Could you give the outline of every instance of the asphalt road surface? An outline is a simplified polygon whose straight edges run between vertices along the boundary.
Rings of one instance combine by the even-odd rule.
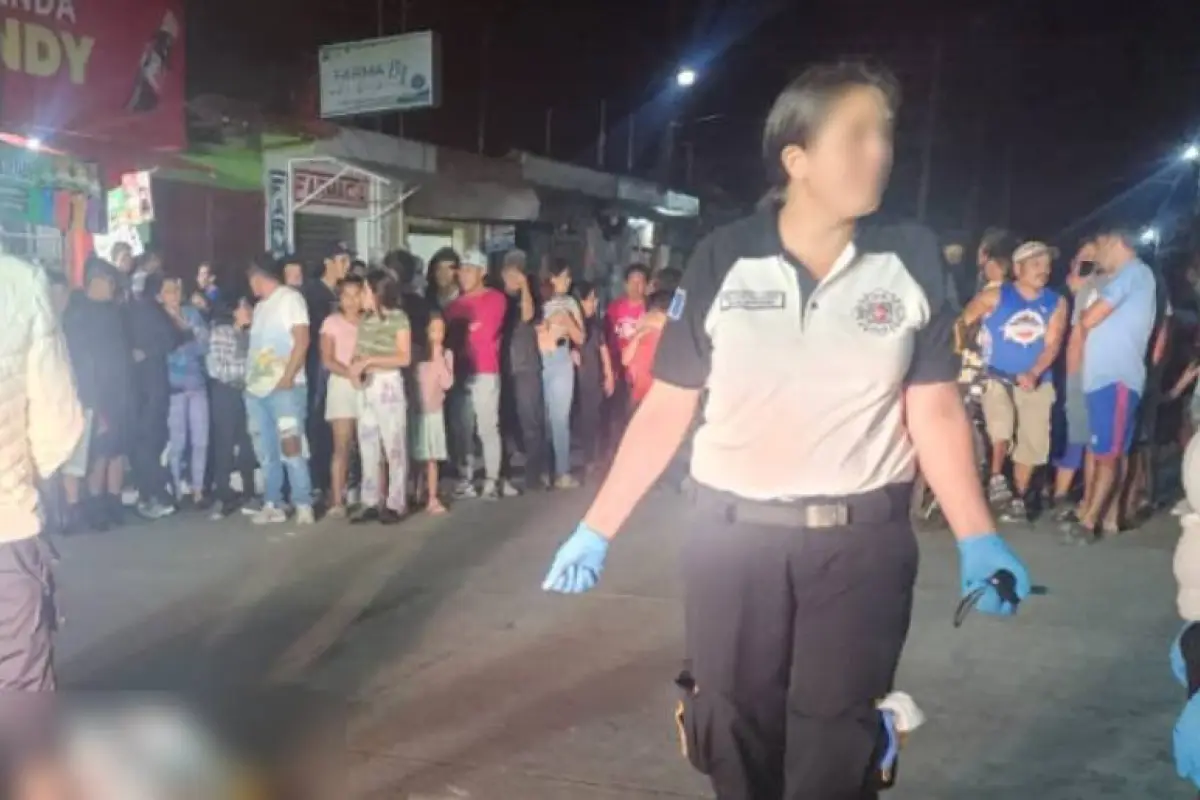
[[[538,587],[557,542],[569,532],[588,498],[582,490],[497,503],[467,502],[442,519],[417,518],[393,528],[326,523],[310,528],[255,528],[243,519],[214,524],[198,514],[65,541],[59,572],[65,624],[59,639],[59,664],[65,688],[163,689],[298,684],[336,697],[348,714],[349,797],[502,800],[710,797],[706,782],[679,757],[672,717],[683,630],[677,553],[686,532],[676,523],[679,498],[664,493],[651,497],[616,544],[601,586],[589,596],[567,598],[544,595]],[[948,533],[924,533],[914,622],[897,684],[914,696],[929,717],[903,754],[898,800],[1036,798],[1040,800],[1196,797],[1173,773],[1170,730],[1184,698],[1171,676],[1165,652],[1177,629],[1171,557],[1178,526],[1165,516],[1115,541],[1084,549],[1061,547],[1050,525],[1006,531],[1050,594],[1029,600],[1018,619],[1004,623],[973,616],[960,631],[951,627],[958,580],[955,549]]]

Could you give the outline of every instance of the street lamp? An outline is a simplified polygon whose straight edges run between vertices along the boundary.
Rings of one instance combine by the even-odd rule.
[[[676,74],[676,83],[679,88],[688,88],[694,85],[697,79],[697,74],[694,69],[687,67],[681,67]]]
[[[1147,245],[1153,245],[1158,243],[1160,234],[1156,227],[1151,226],[1146,228],[1141,232],[1140,239],[1141,243]]]
[[[1188,144],[1181,154],[1182,160],[1189,162],[1196,162],[1200,161],[1200,145],[1194,144]]]

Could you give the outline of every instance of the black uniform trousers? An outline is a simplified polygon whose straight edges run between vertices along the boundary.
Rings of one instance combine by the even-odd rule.
[[[241,474],[244,497],[254,496],[254,473],[257,465],[252,443],[248,431],[247,415],[243,388],[213,380],[210,384],[211,395],[212,443],[212,472],[214,489],[218,498],[224,502],[233,502],[236,494],[232,491],[230,479],[235,467]]]
[[[889,693],[909,625],[919,554],[907,513],[911,487],[904,484],[862,496],[874,521],[848,524],[840,527],[804,528],[739,512],[729,496],[697,488],[684,547],[687,671],[680,681],[685,690],[676,716],[683,750],[693,765],[709,776],[719,800],[858,800],[877,797],[880,718],[874,704]]]

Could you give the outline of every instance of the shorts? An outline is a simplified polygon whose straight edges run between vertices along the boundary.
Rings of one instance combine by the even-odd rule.
[[[982,404],[988,436],[994,442],[1007,442],[1013,444],[1012,456],[1015,463],[1027,466],[1040,466],[1048,463],[1051,447],[1051,418],[1056,395],[1053,383],[1045,381],[1032,391],[1008,386],[998,380],[988,380]]]
[[[1070,445],[1078,445],[1086,447],[1091,437],[1088,421],[1086,397],[1082,387],[1082,380],[1080,375],[1076,374],[1067,376],[1066,380],[1064,404],[1064,412],[1067,428],[1066,442]]]
[[[443,411],[425,412],[415,415],[411,429],[411,458],[417,462],[442,461],[448,460],[448,452],[446,428]]]
[[[353,420],[358,418],[358,391],[348,378],[331,374],[328,379],[328,384],[325,402],[325,417],[326,421],[341,420]]]
[[[84,430],[75,448],[61,469],[63,475],[79,478],[85,478],[92,463],[100,459],[112,459],[125,455],[123,428],[118,422],[111,422],[92,409],[84,409]]]
[[[64,476],[76,478],[85,478],[88,472],[89,457],[93,435],[93,428],[94,412],[89,409],[84,409],[83,413],[84,419],[84,426],[82,435],[65,463],[61,466],[61,471]]]
[[[1075,443],[1068,443],[1064,448],[1062,454],[1056,459],[1055,464],[1057,468],[1067,470],[1077,471],[1083,467],[1085,452],[1087,448],[1085,444]]]
[[[1128,453],[1133,445],[1137,414],[1140,403],[1140,395],[1122,383],[1114,383],[1086,393],[1089,428],[1091,433],[1089,447],[1097,458],[1114,458]]]

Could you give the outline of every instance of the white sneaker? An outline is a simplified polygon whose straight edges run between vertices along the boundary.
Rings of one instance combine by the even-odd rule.
[[[1181,500],[1173,507],[1171,512],[1173,516],[1181,517],[1193,513],[1193,508],[1186,498]]]
[[[471,499],[476,498],[480,495],[471,481],[460,481],[455,490],[454,494],[457,498],[464,499]]]
[[[265,504],[252,518],[253,524],[258,525],[280,524],[287,521],[287,514],[280,508],[271,504]]]
[[[312,506],[298,506],[296,510],[295,521],[297,525],[311,525],[315,523],[315,516]]]
[[[559,476],[554,483],[555,489],[566,490],[579,488],[580,484],[573,476],[568,474]]]
[[[519,497],[521,493],[510,481],[504,480],[499,483],[501,497],[512,498]]]

